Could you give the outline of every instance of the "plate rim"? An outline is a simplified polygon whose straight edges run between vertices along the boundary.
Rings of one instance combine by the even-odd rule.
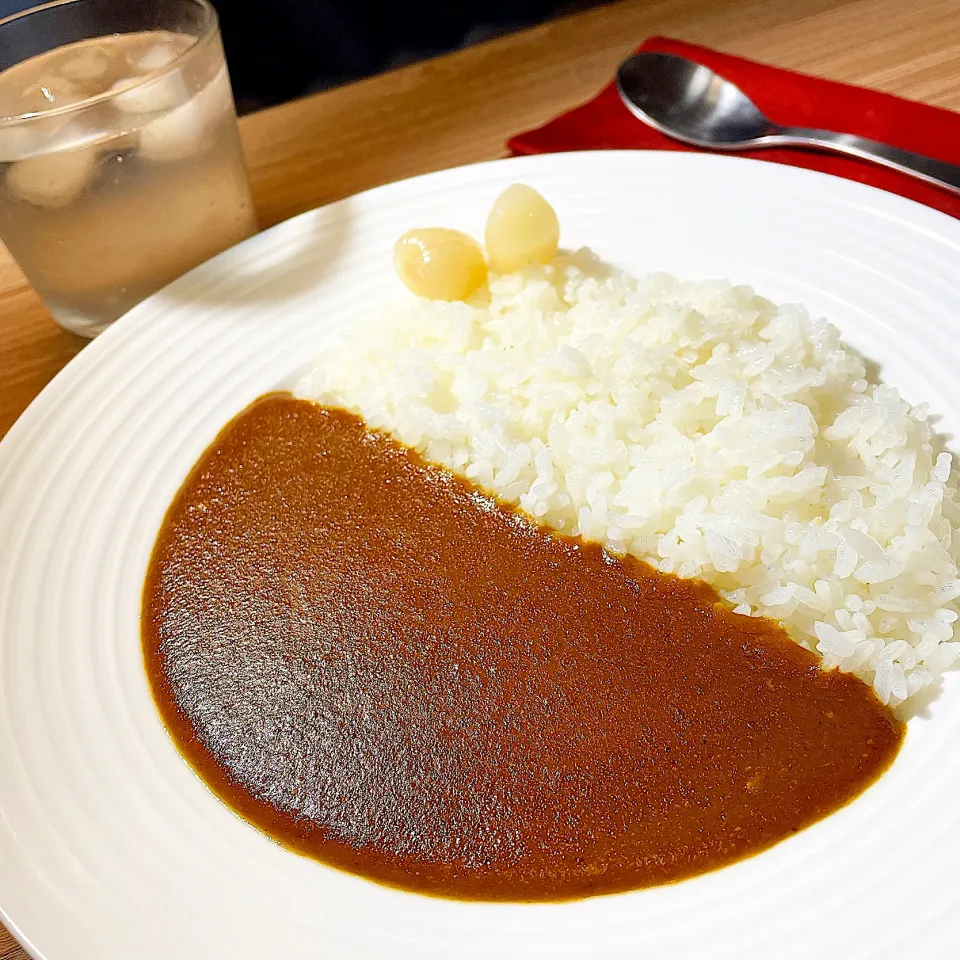
[[[235,258],[239,260],[254,251],[260,238],[278,234],[296,222],[304,222],[321,211],[341,208],[360,197],[369,198],[412,187],[425,180],[440,181],[464,170],[488,170],[540,165],[548,157],[560,163],[573,162],[586,163],[597,157],[627,156],[631,162],[649,156],[679,158],[679,164],[708,161],[710,165],[750,164],[779,172],[760,176],[783,177],[793,179],[817,181],[824,179],[841,185],[860,206],[887,208],[892,216],[901,213],[919,221],[926,228],[938,234],[942,228],[960,248],[960,222],[946,214],[900,196],[829,174],[749,158],[702,154],[676,153],[672,151],[625,151],[588,151],[498,159],[460,166],[391,182],[297,215],[271,227],[196,268],[136,307],[68,362],[51,380],[17,419],[0,442],[0,476],[4,475],[5,467],[34,429],[44,426],[43,417],[53,412],[69,388],[72,377],[79,377],[96,368],[111,350],[120,349],[136,338],[140,317],[147,317],[170,290],[216,277],[218,270]],[[41,955],[0,904],[0,919],[35,960],[43,960]]]

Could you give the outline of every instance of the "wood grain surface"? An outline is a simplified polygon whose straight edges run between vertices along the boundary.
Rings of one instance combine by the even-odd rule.
[[[610,78],[618,61],[649,34],[660,33],[776,64],[960,110],[960,0],[630,0],[555,22],[441,58],[245,117],[240,124],[253,190],[263,227],[319,205],[382,183],[447,167],[502,156],[506,138],[593,96]],[[85,343],[56,327],[7,254],[0,250],[0,437],[48,381]],[[0,960],[27,960],[6,931],[0,926]]]
[[[26,960],[27,954],[18,946],[13,938],[4,927],[0,924],[0,960]]]

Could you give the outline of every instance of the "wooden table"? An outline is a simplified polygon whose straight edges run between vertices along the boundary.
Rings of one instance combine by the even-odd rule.
[[[241,127],[255,199],[263,226],[369,187],[441,168],[503,156],[505,138],[589,98],[609,80],[618,61],[647,35],[662,33],[793,68],[960,110],[960,0],[698,0],[630,0],[243,118]],[[0,437],[58,370],[83,346],[84,341],[59,330],[6,254],[0,251]],[[0,925],[0,960],[26,960],[26,956]]]

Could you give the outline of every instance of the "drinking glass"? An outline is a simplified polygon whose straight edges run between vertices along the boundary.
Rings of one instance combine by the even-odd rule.
[[[256,232],[257,227],[238,135],[235,110],[215,11],[206,0],[58,0],[0,20],[0,237],[61,326],[92,338],[139,301],[200,262]]]

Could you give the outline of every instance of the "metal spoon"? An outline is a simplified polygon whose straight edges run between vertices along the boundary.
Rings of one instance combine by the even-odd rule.
[[[768,119],[740,89],[705,66],[675,55],[660,53],[637,53],[623,62],[617,72],[617,86],[624,103],[638,117],[665,135],[695,146],[720,150],[746,150],[785,146],[828,151],[849,155],[895,169],[960,195],[960,167],[858,136],[824,130],[780,126]]]

